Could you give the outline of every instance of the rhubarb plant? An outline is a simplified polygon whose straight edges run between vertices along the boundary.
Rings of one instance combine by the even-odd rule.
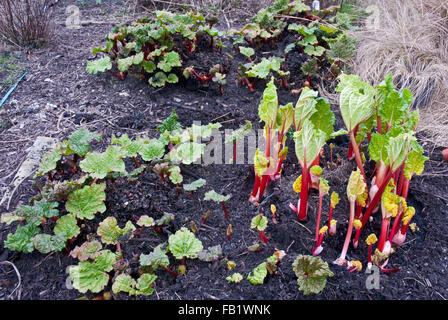
[[[177,259],[182,261],[178,269],[179,274],[184,274],[186,271],[185,262],[185,258],[194,259],[198,258],[199,254],[203,248],[202,242],[196,238],[194,234],[186,228],[182,227],[182,228],[168,238],[169,250],[173,255]]]
[[[268,239],[265,234],[264,230],[266,229],[268,223],[268,219],[264,216],[262,214],[258,214],[252,218],[251,223],[251,229],[255,229],[259,232],[260,242],[263,243],[268,243]]]
[[[268,273],[272,275],[276,273],[278,263],[287,255],[283,250],[276,250],[273,255],[269,257],[263,262],[256,267],[248,274],[247,278],[252,285],[260,285],[264,283],[264,280],[268,274]]]
[[[225,205],[225,202],[229,200],[231,197],[231,195],[229,195],[225,196],[220,194],[213,190],[212,190],[205,193],[204,200],[205,201],[212,201],[220,203],[224,212],[225,216],[225,217],[228,221],[229,218],[229,215],[227,209]]]
[[[112,292],[116,294],[120,292],[126,292],[129,296],[136,295],[143,295],[147,296],[152,295],[154,291],[153,287],[158,276],[151,274],[145,273],[140,276],[137,280],[134,279],[128,274],[121,273],[116,277],[112,286]]]

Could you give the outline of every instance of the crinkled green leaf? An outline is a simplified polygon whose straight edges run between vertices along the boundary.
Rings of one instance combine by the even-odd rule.
[[[7,220],[23,221],[24,220],[29,224],[33,225],[38,226],[42,223],[43,218],[49,218],[58,216],[59,212],[57,208],[59,203],[55,202],[49,202],[45,199],[34,202],[33,206],[25,205],[18,208],[15,213],[6,216]],[[2,214],[2,221],[5,219]]]
[[[36,225],[30,225],[23,226],[18,226],[15,232],[8,234],[7,239],[4,243],[4,247],[14,251],[22,252],[27,253],[31,253],[34,249],[34,244],[32,240],[34,236],[38,234],[40,230]]]
[[[200,159],[205,150],[205,144],[194,142],[186,142],[176,145],[168,154],[169,159],[174,163],[182,163],[187,165],[191,164]]]
[[[163,121],[161,125],[157,127],[157,131],[161,134],[163,134],[165,131],[172,132],[176,130],[181,128],[181,126],[178,121],[178,117],[174,109],[173,109],[170,115]]]
[[[274,78],[272,77],[265,90],[264,89],[263,98],[258,108],[258,112],[260,121],[264,121],[269,128],[275,127],[278,110],[278,99],[276,87],[274,83]]]
[[[189,184],[184,184],[183,186],[184,190],[192,192],[197,190],[199,188],[205,185],[206,184],[206,180],[204,179],[199,179]]]
[[[138,152],[141,150],[144,144],[144,140],[140,138],[137,138],[137,139],[133,141],[129,138],[127,134],[123,134],[120,138],[115,137],[115,135],[112,135],[111,142],[111,144],[116,144],[121,146],[124,156],[129,157],[136,157]]]
[[[320,97],[315,100],[316,102],[315,108],[316,112],[311,115],[310,119],[316,129],[319,129],[326,134],[326,140],[330,139],[334,131],[335,115],[331,110],[330,103],[325,99]]]
[[[70,256],[74,258],[77,258],[80,262],[86,261],[89,259],[93,259],[93,260],[99,255],[102,248],[102,244],[99,241],[95,240],[91,240],[93,241],[88,241],[84,242],[81,246],[77,246],[70,252]]]
[[[264,280],[267,275],[267,273],[266,262],[264,262],[260,264],[255,268],[248,274],[247,278],[253,286],[254,285],[259,285],[264,283]]]
[[[173,67],[179,67],[183,64],[181,64],[179,53],[172,51],[165,54],[158,64],[157,67],[165,72],[169,72],[171,71]]]
[[[137,225],[141,227],[151,227],[155,225],[155,222],[153,218],[148,216],[149,215],[142,215],[137,222]]]
[[[153,294],[154,291],[153,286],[155,282],[155,281],[158,277],[156,275],[152,274],[144,273],[138,278],[137,283],[138,294],[144,295],[147,296]]]
[[[264,231],[266,228],[268,223],[268,219],[264,216],[262,214],[258,214],[252,218],[251,223],[251,229],[255,229],[258,231]]]
[[[70,135],[68,139],[68,144],[70,151],[77,154],[82,157],[90,150],[90,142],[95,139],[95,140],[100,141],[101,137],[99,134],[91,132],[88,130],[83,128],[78,130],[77,130]]]
[[[140,156],[141,156],[144,161],[151,161],[155,159],[159,159],[163,157],[165,153],[165,145],[159,140],[155,139],[151,139],[147,144],[143,144],[141,149],[139,151]]]
[[[97,230],[97,234],[101,237],[101,241],[105,244],[116,244],[122,241],[122,238],[125,237],[127,241],[133,237],[133,233],[136,229],[132,222],[128,221],[123,229],[117,225],[117,221],[115,217],[108,217],[102,221],[99,225]]]
[[[155,222],[157,226],[161,226],[167,224],[175,219],[175,218],[174,214],[164,212],[161,218],[155,221]]]
[[[135,295],[150,295],[154,292],[153,285],[158,276],[146,273],[141,275],[136,282],[129,274],[121,274],[117,276],[112,286],[113,293],[125,292],[129,294],[130,296]]]
[[[106,211],[106,207],[104,203],[106,199],[106,192],[105,194],[106,183],[100,184],[94,184],[90,186],[86,186],[81,189],[77,190],[70,194],[67,201],[65,206],[67,211],[71,213],[76,217],[80,219],[85,219],[92,220],[97,212],[102,213]]]
[[[194,234],[186,228],[182,226],[182,228],[168,238],[170,252],[174,255],[176,259],[180,260],[185,257],[186,258],[194,259],[198,257],[199,253],[203,248],[202,242],[196,238]]]
[[[117,172],[121,173],[126,174],[125,165],[122,159],[121,159],[123,155],[120,147],[116,146],[109,146],[104,153],[93,152],[89,152],[85,157],[85,159],[80,162],[80,167],[84,172],[88,172],[93,178],[104,179],[108,173],[113,172]]]
[[[239,49],[240,53],[247,57],[250,57],[254,55],[255,53],[254,49],[249,47],[239,46]]]
[[[67,238],[62,234],[51,235],[49,234],[36,234],[38,235],[34,236],[32,240],[34,245],[35,249],[44,254],[46,254],[55,251],[59,251],[63,250],[66,246],[66,244]]]
[[[328,276],[330,277],[334,276],[334,275],[329,268],[328,264],[319,257],[308,256],[304,255],[298,255],[293,264],[292,264],[294,272],[298,278],[297,282],[300,290],[306,295],[311,294],[316,294],[321,292],[325,288]]]
[[[165,244],[163,243],[154,248],[153,252],[147,255],[143,254],[141,254],[139,259],[141,267],[142,266],[151,266],[152,270],[154,271],[158,269],[160,266],[165,267],[169,266],[170,261],[166,253],[167,253],[168,249],[164,248]]]
[[[97,293],[103,290],[109,282],[109,272],[113,269],[113,265],[118,261],[119,257],[109,250],[102,250],[96,257],[94,261],[89,263],[89,261],[81,262],[76,266],[70,268],[69,272],[74,288],[80,292],[85,293],[89,290],[94,293]]]
[[[412,147],[412,143],[416,140],[412,134],[408,133],[403,133],[395,137],[391,137],[389,140],[389,143],[387,147],[387,153],[389,165],[394,173],[404,163],[408,156],[410,152]]]
[[[56,224],[54,228],[54,233],[57,235],[61,235],[67,239],[71,239],[77,236],[80,232],[80,228],[78,227],[76,218],[71,214],[67,214],[59,218],[56,222]]]
[[[239,283],[243,280],[243,276],[239,273],[234,273],[230,276],[226,277],[227,282],[230,283]]]
[[[169,178],[173,184],[177,184],[175,185],[182,183],[183,179],[183,177],[181,173],[181,170],[179,166],[173,166],[168,170],[169,174]]]
[[[86,71],[91,74],[95,74],[99,72],[104,72],[108,70],[112,69],[112,63],[110,58],[109,57],[106,57],[92,61],[87,61]]]
[[[281,65],[282,59],[276,57],[272,57],[268,59],[262,57],[262,61],[260,63],[256,64],[251,68],[246,73],[248,77],[260,78],[261,79],[266,79],[272,70],[275,71],[279,71]]]
[[[311,77],[316,75],[317,71],[317,61],[316,57],[305,62],[301,65],[301,70],[304,75],[309,76]]]
[[[318,92],[311,89],[307,87],[303,88],[303,89],[294,109],[294,122],[296,131],[300,130],[305,119],[309,119],[317,110],[316,109],[317,102],[316,97],[318,96]]]
[[[51,151],[44,154],[41,161],[36,177],[37,177],[50,172],[55,169],[56,169],[57,165],[57,163],[61,160],[62,156],[61,151],[61,147],[58,145],[56,148]]]
[[[422,154],[424,153],[416,150],[411,150],[405,162],[405,166],[403,172],[406,178],[406,179],[411,180],[411,179],[414,174],[419,175],[423,173],[425,162],[430,159]]]

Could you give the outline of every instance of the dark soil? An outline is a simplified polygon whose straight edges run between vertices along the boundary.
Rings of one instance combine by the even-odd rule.
[[[428,143],[423,144],[429,159],[423,175],[412,180],[409,201],[416,209],[414,220],[421,231],[413,233],[409,230],[406,243],[391,257],[388,268],[401,267],[400,272],[380,275],[380,289],[367,289],[365,269],[352,273],[331,263],[340,255],[348,223],[349,205],[345,197],[347,180],[356,163],[346,161],[348,139],[336,139],[333,155],[337,166],[330,168],[330,151],[327,145],[321,164],[332,191],[338,192],[342,199],[334,213],[338,223],[338,234],[333,237],[326,236],[321,258],[329,263],[334,274],[321,294],[305,296],[299,291],[291,265],[298,254],[311,254],[319,195],[311,193],[309,211],[310,221],[302,225],[287,205],[297,202],[297,196],[291,188],[300,171],[292,142],[288,140],[290,152],[285,163],[281,180],[271,184],[266,194],[271,196],[259,209],[270,219],[266,233],[269,240],[261,252],[251,253],[246,248],[258,240],[258,233],[250,229],[250,222],[257,208],[247,201],[254,182],[253,165],[191,165],[183,171],[185,184],[200,178],[207,179],[207,185],[194,194],[178,192],[172,184],[162,182],[155,173],[147,172],[135,182],[122,179],[108,181],[106,206],[109,210],[86,223],[85,231],[71,247],[82,243],[88,233],[95,231],[99,221],[108,216],[115,216],[121,226],[135,215],[147,214],[157,219],[165,212],[173,213],[176,218],[161,234],[149,229],[123,246],[124,256],[136,274],[139,263],[133,259],[135,254],[148,253],[182,226],[189,227],[192,220],[199,226],[205,211],[213,210],[206,226],[199,229],[198,237],[205,247],[221,244],[224,258],[236,261],[236,268],[228,272],[226,262],[208,263],[187,259],[187,274],[176,278],[162,270],[157,271],[156,292],[147,299],[280,299],[287,300],[310,299],[342,300],[357,299],[444,299],[448,296],[447,257],[448,243],[446,218],[448,199],[447,164],[443,161],[441,150]],[[234,56],[233,61],[215,51],[206,53],[206,44],[189,62],[205,71],[218,62],[230,68],[223,96],[219,95],[216,83],[206,88],[199,83],[185,82],[156,90],[131,75],[124,82],[108,74],[92,76],[84,71],[92,47],[101,43],[113,24],[94,24],[73,31],[60,25],[48,46],[32,51],[22,62],[30,73],[14,92],[0,113],[0,121],[10,124],[0,130],[0,187],[5,188],[14,176],[9,175],[18,168],[35,138],[42,135],[63,139],[80,126],[102,132],[104,139],[94,149],[102,149],[112,134],[157,136],[156,127],[175,109],[183,126],[187,126],[196,120],[205,124],[215,120],[223,124],[223,129],[234,129],[250,119],[256,129],[260,128],[257,109],[265,84],[258,80],[254,94],[237,84],[235,73],[238,63],[244,60],[229,47],[224,51]],[[43,255],[39,253],[20,254],[3,249],[2,242],[15,227],[0,225],[0,259],[13,262],[21,274],[21,299],[74,299],[84,296],[74,289],[66,289],[67,267],[78,263],[65,252]],[[255,286],[244,280],[238,284],[228,284],[225,278],[234,272],[246,275],[276,250],[285,250],[287,255],[279,264],[277,274],[268,276],[263,285]],[[121,5],[120,1],[105,1],[98,7],[92,1],[81,7],[82,20],[110,21]],[[6,264],[0,267],[0,299],[6,299],[17,284],[15,272]],[[10,210],[27,203],[37,193],[31,180],[27,180],[15,191]],[[297,51],[289,56],[288,67],[291,72],[291,89],[301,89],[304,79],[298,70],[303,57]],[[231,220],[226,221],[220,205],[203,201],[204,193],[211,189],[233,196],[226,204]],[[357,250],[350,247],[348,254],[351,259],[367,262],[367,247],[362,240]],[[279,103],[295,102],[299,96],[279,87]],[[371,232],[379,233],[380,218],[378,213],[363,233],[363,240]],[[78,1],[61,1],[56,7],[57,21],[65,21],[65,7]],[[268,56],[283,49],[287,42],[287,36],[274,47],[267,48]],[[278,224],[273,224],[269,207],[276,204]],[[332,106],[337,118],[335,129],[344,127],[336,106]],[[323,221],[328,217],[329,196],[324,200]],[[229,221],[233,227],[231,241],[227,240],[226,231]],[[171,268],[176,269],[179,262],[172,259]],[[126,295],[118,294],[115,299],[129,299]],[[318,84],[323,79],[319,76],[312,80]],[[64,202],[59,209],[64,212]],[[1,212],[8,212],[4,205]],[[96,295],[86,294],[90,299]],[[125,21],[134,20],[128,16]]]

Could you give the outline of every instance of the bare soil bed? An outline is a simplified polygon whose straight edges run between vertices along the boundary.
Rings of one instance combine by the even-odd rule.
[[[325,238],[324,249],[320,256],[329,263],[334,276],[328,279],[327,287],[318,295],[304,296],[298,289],[292,263],[298,254],[310,254],[314,244],[313,233],[318,205],[318,193],[311,194],[308,224],[300,224],[288,205],[298,199],[291,186],[301,171],[294,153],[290,152],[284,166],[282,180],[270,185],[267,194],[273,194],[259,209],[270,217],[269,205],[276,204],[278,224],[269,223],[266,233],[269,241],[262,252],[250,253],[247,249],[258,237],[258,233],[250,229],[250,221],[257,208],[247,201],[254,183],[253,165],[191,165],[184,174],[186,184],[202,177],[209,188],[232,196],[227,205],[233,230],[230,242],[226,235],[227,223],[219,205],[203,201],[204,191],[199,191],[193,195],[183,191],[179,195],[172,185],[162,183],[156,174],[148,172],[135,183],[119,179],[107,187],[106,212],[86,224],[87,233],[94,231],[98,223],[107,216],[115,216],[121,225],[135,215],[147,214],[156,218],[167,212],[175,214],[176,220],[166,230],[167,234],[162,235],[147,230],[138,238],[134,238],[124,248],[124,255],[136,272],[139,264],[132,259],[135,253],[147,253],[182,226],[188,227],[192,220],[199,226],[204,212],[212,209],[212,215],[197,235],[206,247],[220,244],[223,249],[223,257],[236,262],[236,268],[229,272],[224,262],[187,261],[187,273],[176,278],[162,270],[157,272],[156,292],[147,298],[138,296],[134,299],[277,299],[288,300],[311,299],[339,300],[360,299],[445,299],[448,295],[447,259],[448,253],[448,230],[446,217],[448,201],[448,166],[443,160],[440,149],[428,143],[424,144],[425,152],[429,157],[424,174],[412,180],[409,201],[416,209],[415,221],[421,231],[408,233],[407,242],[390,258],[389,267],[403,267],[398,273],[380,275],[380,289],[367,290],[365,270],[350,273],[344,268],[331,264],[339,255],[348,225],[349,205],[345,196],[348,177],[357,164],[345,160],[349,139],[336,139],[334,153],[342,156],[336,168],[330,169],[328,145],[321,163],[332,190],[338,192],[342,199],[334,214],[339,223],[337,236]],[[108,74],[92,76],[85,72],[86,59],[91,56],[92,47],[102,43],[105,34],[112,28],[112,24],[89,24],[75,31],[60,25],[49,45],[20,58],[20,62],[29,73],[0,111],[0,188],[4,192],[37,136],[49,136],[61,140],[80,127],[102,132],[104,142],[113,134],[156,136],[156,127],[175,109],[182,125],[187,126],[198,120],[204,124],[214,121],[221,122],[224,129],[234,129],[249,119],[258,130],[258,106],[264,86],[260,81],[254,94],[234,81],[239,58],[227,59],[225,53],[233,53],[230,45],[223,53],[198,54],[187,63],[214,64],[218,61],[229,66],[228,82],[221,97],[216,87],[203,88],[199,83],[185,82],[155,90],[146,83],[130,76],[124,82]],[[67,267],[78,263],[64,251],[47,255],[38,253],[20,254],[4,249],[2,243],[14,227],[0,225],[0,260],[13,261],[21,275],[21,299],[75,299],[84,295],[66,287]],[[235,271],[245,275],[273,253],[275,249],[285,250],[287,255],[279,264],[278,273],[267,278],[264,285],[254,286],[245,280],[238,284],[228,284],[225,278]],[[83,21],[119,21],[113,16],[120,10],[121,2],[105,2],[100,7],[89,1],[81,9]],[[15,274],[8,266],[0,266],[0,299],[6,299],[18,283]],[[10,204],[10,212],[20,204],[26,204],[37,192],[30,179],[23,182],[14,194]],[[290,89],[300,89],[304,80],[298,71],[301,58],[299,53],[290,55],[291,82],[297,84]],[[367,249],[363,241],[357,251],[350,247],[348,255],[366,265]],[[66,21],[65,7],[70,4],[79,5],[78,1],[64,1],[55,7],[57,21]],[[279,103],[295,102],[299,96],[279,87]],[[372,231],[378,232],[380,224],[379,212],[363,233],[364,237]],[[332,108],[336,115],[336,130],[344,126],[335,104]],[[266,52],[275,52],[278,47],[265,47]],[[85,239],[84,234],[72,246],[81,244]],[[125,295],[118,294],[115,299],[130,299]],[[293,142],[289,141],[290,150],[294,150]],[[328,200],[323,212],[328,213]],[[7,212],[5,203],[0,209]],[[92,299],[95,294],[85,294]]]

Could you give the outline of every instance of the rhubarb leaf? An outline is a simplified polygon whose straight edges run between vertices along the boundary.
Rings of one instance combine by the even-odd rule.
[[[93,152],[89,152],[85,157],[85,159],[80,162],[80,167],[84,172],[88,172],[93,178],[104,179],[108,173],[112,172],[116,172],[126,174],[125,165],[122,159],[123,156],[121,148],[117,146],[109,146],[104,153]]]
[[[247,47],[239,46],[239,49],[240,53],[249,58],[255,54],[255,52],[253,48]]]
[[[8,220],[19,221],[25,220],[29,225],[39,226],[42,222],[44,218],[50,218],[58,216],[59,212],[57,208],[59,203],[55,202],[49,202],[45,199],[34,202],[33,206],[25,205],[18,208],[15,213],[8,216]],[[4,219],[2,215],[2,220]]]
[[[341,74],[338,78],[341,81],[335,91],[340,92],[340,108],[342,117],[349,132],[353,131],[356,126],[370,118],[375,112],[375,99],[374,101],[375,89],[370,84],[360,81],[358,76]]]
[[[175,219],[175,218],[174,214],[164,212],[161,218],[155,221],[155,222],[157,226],[161,226],[167,224]]]
[[[168,257],[166,253],[168,252],[167,248],[163,248],[165,244],[163,243],[154,248],[153,252],[147,255],[143,254],[140,255],[139,261],[141,266],[150,266],[154,272],[156,270],[160,267],[168,267],[170,262]]]
[[[118,256],[109,250],[102,250],[95,258],[94,262],[84,261],[75,266],[70,268],[69,272],[74,288],[80,292],[85,293],[89,290],[94,293],[102,291],[109,282],[109,272],[113,269],[113,265],[119,260]]]
[[[294,122],[295,130],[297,131],[301,129],[302,125],[305,120],[310,118],[316,111],[316,106],[317,102],[315,98],[318,96],[318,92],[308,88],[309,87],[305,87],[302,91],[300,96],[296,104],[294,111]]]
[[[198,257],[199,253],[203,248],[202,242],[196,238],[194,234],[186,228],[182,226],[182,228],[168,238],[170,252],[174,255],[176,259],[180,260],[186,258],[194,259]]]
[[[35,248],[35,249],[44,254],[47,254],[54,251],[60,251],[65,248],[67,238],[65,238],[65,236],[60,234],[56,235],[42,234],[37,234],[37,235],[33,237],[32,241]]]
[[[310,119],[316,129],[320,129],[322,131],[326,134],[326,140],[330,139],[334,131],[335,115],[331,110],[330,103],[325,99],[320,97],[315,100],[316,102],[315,108],[316,112],[311,115]]]
[[[103,184],[95,184],[91,186],[86,186],[79,190],[77,190],[70,194],[67,201],[65,206],[67,211],[73,214],[76,218],[92,220],[97,212],[102,213],[106,211],[106,207],[104,203],[106,196],[105,192],[106,184],[102,183]]]
[[[70,256],[74,258],[77,258],[81,262],[89,260],[87,259],[92,259],[94,260],[99,254],[102,247],[101,243],[96,240],[92,240],[94,241],[88,241],[84,242],[81,246],[77,246],[70,252]]]
[[[37,226],[29,224],[25,226],[18,226],[14,234],[12,233],[8,234],[7,239],[4,243],[4,247],[14,251],[22,252],[27,253],[31,253],[34,249],[34,245],[32,240],[34,236],[38,234],[40,230]]]
[[[349,200],[354,202],[355,201],[361,202],[360,200],[364,198],[367,194],[367,186],[364,180],[364,178],[358,167],[357,171],[352,171],[352,172],[350,176],[347,188],[347,195]]]
[[[66,154],[74,153],[82,157],[85,156],[90,149],[90,142],[93,140],[101,141],[101,137],[99,134],[90,132],[89,130],[83,128],[78,130],[77,130],[70,135],[67,141],[68,142],[68,146]]]
[[[62,157],[61,150],[61,146],[58,145],[56,148],[51,151],[44,154],[41,161],[36,177],[46,174],[50,172],[55,169],[56,169],[58,163],[61,159]]]
[[[168,170],[169,174],[169,178],[172,183],[177,185],[183,182],[183,177],[181,173],[181,170],[179,166],[173,166]]]
[[[238,141],[244,138],[244,137],[252,132],[252,124],[250,121],[246,120],[246,123],[236,130],[233,131],[230,135],[226,135],[225,144]]]
[[[213,190],[206,192],[203,200],[206,201],[225,202],[229,200],[231,197],[231,195],[224,196],[224,195],[219,194]]]
[[[260,264],[255,268],[248,274],[247,278],[253,286],[254,285],[259,285],[264,283],[264,280],[267,275],[267,273],[266,262],[264,262]]]
[[[423,173],[425,162],[430,159],[422,154],[424,153],[416,150],[411,150],[405,162],[405,166],[403,172],[406,178],[406,179],[411,180],[411,179],[414,174],[419,175]]]
[[[95,74],[99,72],[104,72],[108,70],[112,69],[112,65],[111,60],[108,56],[103,58],[92,61],[87,61],[86,71],[91,74]]]
[[[300,130],[294,133],[295,147],[296,155],[299,161],[302,168],[308,168],[309,165],[313,163],[315,159],[319,156],[320,151],[325,143],[326,136],[324,132],[320,130],[316,130],[310,120],[305,119]]]
[[[115,279],[112,288],[113,293],[116,294],[120,292],[125,292],[129,294],[130,296],[132,295],[136,295],[137,293],[136,287],[137,283],[129,274],[119,274]]]
[[[272,77],[265,90],[264,89],[263,98],[259,106],[258,111],[260,121],[264,121],[267,127],[271,128],[275,127],[278,110],[278,99],[276,87],[274,83],[274,78]]]
[[[264,216],[261,214],[257,214],[256,216],[252,218],[251,223],[251,229],[255,229],[258,231],[264,231],[266,228],[268,223],[268,219]]]
[[[298,255],[296,259],[292,265],[294,270],[295,274],[298,278],[297,282],[300,290],[306,295],[311,294],[317,294],[321,292],[325,287],[327,282],[327,276],[333,277],[334,275],[329,268],[328,264],[319,257],[315,257],[302,255]]]
[[[234,273],[230,276],[226,277],[227,282],[230,283],[239,283],[243,280],[243,276],[239,273]]]
[[[56,226],[55,224],[54,231],[55,235],[60,235],[64,237],[66,239],[71,239],[77,236],[80,232],[80,228],[78,227],[76,218],[71,214],[68,214],[61,217],[56,221]]]
[[[194,142],[187,142],[176,145],[174,149],[169,152],[168,155],[169,159],[174,163],[182,163],[186,165],[191,164],[200,159],[205,150],[205,144]]]
[[[167,53],[166,53],[158,64],[157,67],[165,72],[169,72],[171,71],[173,67],[179,67],[183,64],[181,64],[179,53],[172,51]]]
[[[138,152],[144,161],[151,161],[155,159],[160,159],[164,156],[165,152],[165,145],[159,140],[155,139],[151,139],[148,144],[143,144],[141,149]]]
[[[387,147],[387,153],[389,162],[389,166],[391,167],[392,172],[396,172],[401,166],[407,158],[411,150],[412,145],[416,140],[414,136],[408,133],[403,133],[396,137],[392,137],[389,139],[389,143]]]
[[[139,152],[142,148],[144,144],[144,140],[138,137],[135,141],[133,141],[129,138],[127,134],[123,134],[120,138],[115,137],[115,135],[112,135],[111,140],[111,144],[113,144],[120,145],[122,150],[125,157],[136,157]]]
[[[264,58],[263,57],[261,62],[255,65],[246,72],[247,76],[250,77],[262,79],[266,79],[272,70],[278,72],[280,69],[282,59],[276,57],[272,57],[268,59]]]
[[[204,179],[199,179],[189,184],[184,184],[183,186],[184,190],[191,192],[193,192],[197,190],[199,188],[205,185],[206,184],[206,180]]]
[[[117,221],[115,217],[108,217],[102,221],[99,225],[97,230],[97,234],[101,237],[101,241],[105,244],[118,244],[125,239],[126,241],[133,238],[133,233],[136,229],[132,222],[128,221],[123,229],[117,225]]]
[[[137,222],[137,225],[141,227],[151,227],[155,225],[155,222],[153,218],[148,216],[149,215],[142,215]]]
[[[154,291],[153,286],[155,281],[158,277],[157,276],[152,274],[144,273],[138,278],[137,283],[138,294],[144,295],[147,296],[153,294]]]

